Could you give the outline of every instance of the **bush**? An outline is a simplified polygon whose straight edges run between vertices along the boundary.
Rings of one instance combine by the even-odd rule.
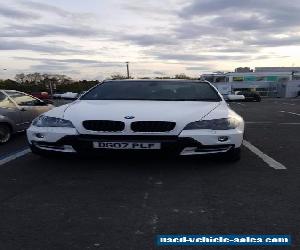
[[[5,81],[0,80],[0,89],[5,89],[16,90],[21,91],[27,93],[38,92],[42,92],[44,91],[49,93],[50,91],[49,87],[46,86],[49,85],[42,82],[38,84],[27,83],[21,84],[16,82],[16,81],[8,79],[9,80],[3,80]],[[77,92],[77,93],[88,90],[89,89],[99,83],[99,81],[90,81],[82,80],[84,81],[72,82],[72,83],[56,85],[56,89],[54,89],[54,92]]]

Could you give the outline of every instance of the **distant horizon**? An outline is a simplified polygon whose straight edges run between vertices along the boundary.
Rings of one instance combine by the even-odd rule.
[[[141,79],[147,77],[151,78],[150,79],[167,77],[171,78],[175,78],[176,76],[177,75],[184,74],[188,77],[193,78],[197,78],[201,76],[203,74],[216,74],[221,73],[219,74],[225,73],[223,74],[232,73],[265,73],[268,71],[255,71],[255,68],[299,68],[300,70],[300,66],[293,66],[289,67],[289,66],[285,67],[277,66],[261,66],[263,67],[259,67],[249,68],[254,71],[244,72],[235,72],[235,69],[231,71],[225,71],[217,70],[209,72],[205,72],[201,73],[196,76],[189,75],[185,73],[175,73],[175,75],[166,75],[160,76],[162,75],[144,76],[133,76],[131,75],[129,76],[134,78],[132,79]],[[88,79],[84,78],[78,79],[74,78],[69,75],[63,74],[69,77],[73,80],[78,81],[88,80],[86,81],[103,81],[101,80],[111,79],[111,76],[116,75],[121,75],[125,77],[126,77],[126,71],[124,74],[118,73],[120,72],[116,72],[108,76],[101,79],[92,78]],[[62,73],[58,72],[21,72],[19,73],[29,74],[38,73],[42,75],[43,74],[54,74],[63,75]],[[15,80],[15,74],[13,77],[4,79],[3,79],[0,74],[0,80]],[[282,73],[286,72],[290,72],[291,70],[287,71],[269,71],[269,73],[278,73],[282,72]],[[298,72],[295,73],[300,73],[300,71]]]

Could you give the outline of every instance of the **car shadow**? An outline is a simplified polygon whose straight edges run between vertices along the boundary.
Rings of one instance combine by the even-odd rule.
[[[224,157],[217,155],[181,156],[171,155],[153,154],[133,153],[135,154],[117,153],[112,154],[107,154],[84,156],[71,155],[65,156],[47,157],[47,165],[50,164],[53,168],[63,169],[67,171],[78,170],[84,171],[103,170],[124,170],[137,171],[146,170],[144,171],[163,170],[182,171],[198,169],[202,171],[215,171],[219,169],[238,167],[238,162],[229,162],[223,159]]]

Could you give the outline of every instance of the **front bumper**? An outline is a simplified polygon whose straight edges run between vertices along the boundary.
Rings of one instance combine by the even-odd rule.
[[[153,135],[149,134],[137,135],[84,135],[78,134],[77,130],[73,128],[39,128],[32,125],[27,131],[27,135],[29,144],[41,150],[48,151],[52,151],[68,153],[95,153],[99,152],[112,151],[112,149],[97,149],[93,148],[93,142],[97,141],[108,142],[122,141],[127,142],[157,142],[161,143],[161,150],[146,150],[149,151],[156,151],[168,153],[173,153],[183,155],[192,155],[205,154],[224,153],[229,151],[232,149],[240,147],[243,139],[243,133],[238,130],[217,131],[207,130],[183,130],[179,136],[175,135]],[[142,151],[140,150],[116,150],[119,151]],[[225,139],[220,141],[220,138]]]

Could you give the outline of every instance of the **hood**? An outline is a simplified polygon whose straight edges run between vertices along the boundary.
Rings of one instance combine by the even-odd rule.
[[[147,101],[125,100],[77,100],[66,108],[63,115],[64,119],[70,120],[80,132],[86,132],[82,126],[82,122],[85,120],[109,120],[124,121],[125,123],[130,123],[134,121],[172,121],[177,123],[177,127],[181,131],[186,124],[190,122],[200,120],[223,102],[175,101]],[[134,118],[129,120],[124,118],[127,116],[134,116]]]

